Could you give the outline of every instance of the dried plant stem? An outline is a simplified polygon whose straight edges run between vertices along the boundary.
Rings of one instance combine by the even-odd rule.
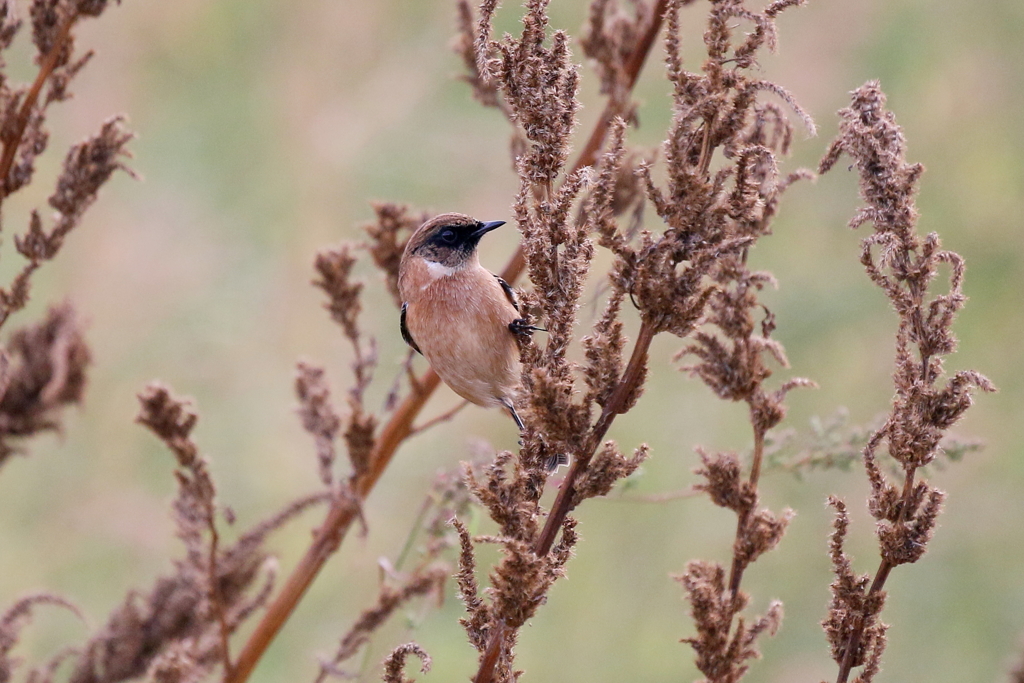
[[[763,457],[765,441],[765,431],[755,426],[754,431],[754,445],[751,469],[749,480],[750,484],[755,487],[758,485]]]
[[[759,478],[763,457],[765,438],[764,430],[754,426],[754,445],[749,483],[755,494]],[[734,553],[733,561],[730,569],[729,588],[734,612],[738,610],[737,597],[745,566],[738,554]],[[740,515],[737,523],[736,540],[737,544],[744,535],[745,528],[749,522],[752,508]]]
[[[412,553],[415,542],[421,530],[424,521],[428,513],[435,503],[435,498],[432,491],[426,497],[421,505],[403,545],[393,565],[395,571],[400,571],[408,557]]]
[[[858,614],[854,616],[855,622],[846,645],[842,662],[837,677],[837,683],[847,683],[850,674],[854,666],[854,653],[860,649],[860,645],[864,630],[865,622],[862,614]],[[887,559],[883,557],[865,596],[865,603],[870,603],[871,599],[882,592],[886,581],[891,571],[896,566]],[[901,497],[901,506],[906,510],[914,488],[916,468],[907,470]]]
[[[550,550],[566,516],[571,511],[575,491],[574,484],[579,475],[586,470],[594,454],[600,446],[616,415],[622,413],[629,398],[635,391],[642,378],[650,345],[658,330],[656,324],[647,318],[643,320],[629,363],[619,383],[606,403],[598,420],[592,430],[586,452],[578,455],[571,467],[561,487],[543,528],[534,545],[534,553],[542,556]]]
[[[498,620],[493,626],[493,629],[477,673],[473,680],[473,683],[489,683],[492,681],[495,668],[498,662],[501,650],[505,642],[507,629],[503,621]]]
[[[414,426],[410,431],[409,437],[427,430],[436,425],[450,420],[463,409],[469,405],[469,401],[464,400],[450,410],[431,419],[420,425]]]
[[[224,683],[245,683],[273,639],[283,626],[329,557],[336,551],[349,527],[359,514],[359,507],[354,501],[339,499],[334,502],[308,550],[288,578],[245,644],[232,668],[225,671]],[[352,483],[353,492],[359,501],[370,493],[399,446],[413,431],[413,422],[440,382],[435,372],[429,370],[411,382],[412,392],[401,403],[376,440],[367,471]],[[649,25],[638,41],[627,63],[629,89],[633,87],[660,29],[668,0],[658,0]],[[594,164],[611,123],[618,112],[618,106],[609,101],[573,168],[577,169]],[[562,521],[570,509],[571,497],[567,492],[571,486],[563,486],[544,532],[550,536],[543,551],[550,549]],[[502,272],[502,278],[509,282],[515,282],[525,269],[525,258],[520,245]],[[591,455],[615,416],[606,409],[595,427],[594,434],[598,436],[598,427],[603,425]],[[559,500],[563,509],[559,523],[552,527],[551,521],[558,512]],[[645,334],[643,326],[633,355],[641,348],[641,340]],[[570,470],[569,477],[575,477],[579,460]],[[641,361],[646,359],[646,350],[650,342],[649,338],[644,346]],[[623,393],[619,401],[610,404],[620,404],[629,393]],[[653,329],[647,333],[653,338]]]
[[[210,534],[208,571],[209,597],[211,608],[218,622],[222,661],[225,668],[226,675],[230,676],[232,668],[229,643],[230,629],[227,621],[219,584],[217,559],[219,548],[219,534],[216,528],[215,513],[212,507],[206,511],[208,527]]]
[[[575,496],[575,481],[585,471],[602,442],[616,415],[621,413],[642,380],[650,345],[659,328],[656,321],[644,317],[627,367],[615,389],[609,398],[592,430],[584,452],[577,454],[560,489],[545,523],[533,546],[533,553],[541,557],[549,552],[566,517],[573,508]],[[491,683],[508,631],[503,622],[495,623],[477,673],[473,683]]]
[[[404,399],[378,437],[366,472],[352,482],[352,489],[357,499],[353,500],[340,497],[333,502],[323,523],[314,535],[314,540],[273,601],[240,653],[233,670],[225,673],[225,683],[240,683],[246,681],[272,640],[280,630],[327,560],[339,547],[348,529],[360,514],[358,501],[365,498],[380,478],[400,444],[411,432],[413,421],[439,383],[439,378],[431,369],[417,379],[417,389]]]
[[[33,109],[45,83],[55,69],[61,54],[65,47],[72,28],[79,16],[77,10],[73,10],[59,31],[51,49],[42,63],[38,74],[26,96],[19,111],[15,127],[9,138],[3,141],[3,151],[0,157],[0,203],[8,195],[7,186],[7,178],[9,174]]]

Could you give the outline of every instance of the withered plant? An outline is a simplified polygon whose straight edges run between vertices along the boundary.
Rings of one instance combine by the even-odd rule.
[[[34,0],[29,6],[29,24],[38,72],[31,84],[14,83],[7,75],[6,55],[25,24],[12,0],[1,0],[0,5],[0,212],[6,225],[11,221],[3,210],[6,199],[34,181],[36,159],[46,151],[50,137],[45,122],[50,106],[70,98],[69,84],[93,56],[93,51],[75,52],[74,29],[80,20],[101,16],[108,4],[106,0]],[[44,320],[13,332],[0,352],[0,465],[19,449],[13,442],[40,432],[60,430],[61,409],[82,400],[90,354],[71,303],[53,306]],[[25,261],[10,283],[0,287],[0,328],[29,302],[32,275],[42,264],[55,258],[69,233],[78,226],[85,211],[95,200],[99,190],[116,170],[132,171],[123,163],[128,154],[126,146],[133,136],[125,127],[123,117],[116,116],[103,123],[98,134],[69,148],[48,203],[53,213],[45,218],[38,209],[31,212],[24,231],[13,236],[14,249]]]
[[[965,265],[960,254],[942,249],[938,234],[918,235],[915,197],[923,166],[906,162],[906,142],[893,114],[885,109],[885,96],[877,82],[869,82],[853,93],[851,106],[840,111],[840,130],[821,163],[821,172],[829,171],[844,153],[851,158],[860,175],[860,194],[866,204],[849,224],[854,229],[871,222],[875,231],[861,242],[861,260],[871,281],[883,290],[899,317],[895,343],[894,400],[884,424],[872,433],[861,455],[871,487],[868,507],[877,524],[881,562],[873,577],[855,574],[843,548],[849,522],[846,505],[836,497],[828,500],[837,513],[829,548],[835,575],[828,615],[823,623],[838,670],[837,683],[845,683],[856,667],[863,667],[857,680],[869,683],[879,670],[887,626],[879,620],[885,600],[884,584],[893,568],[918,561],[926,551],[946,495],[917,474],[939,455],[942,436],[972,404],[972,390],[995,391],[991,381],[976,371],[960,371],[944,379],[942,358],[956,349],[951,323],[967,299],[962,292]],[[886,452],[902,469],[903,482],[893,483],[878,463],[878,453],[884,443]],[[949,267],[949,285],[947,293],[930,295],[930,285],[939,276],[939,266]]]
[[[514,681],[513,650],[517,631],[543,602],[550,584],[561,575],[575,541],[575,521],[567,515],[586,498],[606,494],[617,480],[633,472],[648,454],[643,445],[628,459],[605,435],[616,415],[632,409],[643,391],[650,342],[661,331],[695,340],[685,350],[701,360],[690,369],[724,397],[749,403],[757,451],[749,481],[741,485],[736,458],[705,457],[706,488],[715,502],[735,510],[739,518],[735,554],[728,584],[714,563],[692,563],[684,579],[697,623],[698,667],[713,680],[737,680],[758,633],[777,622],[779,609],[730,635],[733,619],[746,604],[738,586],[745,567],[780,539],[787,517],[756,510],[756,489],[764,434],[782,418],[782,397],[798,380],[769,395],[760,385],[768,375],[764,353],[784,363],[781,347],[770,339],[770,313],[755,336],[756,292],[772,278],[745,268],[748,251],[768,229],[782,191],[806,172],[779,178],[775,155],[786,152],[793,132],[780,105],[759,99],[761,92],[780,98],[814,128],[784,88],[748,76],[758,50],[775,45],[774,16],[795,2],[777,2],[758,14],[735,2],[713,3],[705,39],[708,55],[701,74],[683,70],[678,34],[680,2],[671,3],[664,9],[668,76],[673,86],[673,122],[664,145],[666,188],[658,188],[647,163],[634,169],[664,226],[632,237],[617,221],[615,203],[624,190],[623,175],[625,120],[614,120],[591,186],[582,172],[565,168],[575,122],[577,70],[570,60],[565,33],[554,31],[547,46],[545,2],[528,3],[520,39],[487,40],[493,5],[483,5],[476,39],[473,81],[483,102],[491,82],[522,139],[516,162],[521,188],[512,210],[523,233],[522,247],[533,289],[525,298],[549,331],[543,348],[526,345],[523,350],[527,435],[520,455],[499,454],[485,482],[471,478],[471,487],[502,530],[498,538],[506,558],[490,573],[490,600],[484,601],[475,582],[471,539],[464,533],[460,588],[470,616],[464,621],[471,641],[483,654],[475,681]],[[591,9],[587,47],[598,63],[611,104],[625,114],[632,108],[621,93],[627,50],[615,48],[615,40],[642,33],[638,26],[629,27],[618,4],[598,1]],[[606,306],[590,335],[575,340],[577,304],[587,278],[595,244],[613,253]],[[538,505],[546,477],[541,464],[556,453],[569,453],[573,464],[549,513]],[[641,323],[631,350],[624,334],[623,305],[628,297]],[[739,18],[751,22],[755,30],[735,45],[729,21]],[[566,353],[573,341],[583,344],[587,362],[578,370]],[[643,5],[633,16],[637,23],[651,14]],[[723,337],[698,329],[704,324],[718,327]]]
[[[812,382],[800,378],[767,385],[775,368],[789,365],[760,292],[776,278],[754,268],[756,242],[769,235],[784,190],[811,172],[778,170],[794,138],[793,116],[813,135],[815,125],[784,87],[757,77],[760,57],[777,46],[775,18],[802,0],[775,0],[757,11],[741,0],[712,0],[707,12],[703,64],[684,69],[680,33],[685,0],[592,0],[581,46],[600,80],[605,107],[586,138],[577,131],[581,72],[568,33],[550,28],[546,0],[526,0],[520,35],[495,36],[496,0],[459,1],[457,47],[475,100],[500,112],[511,126],[510,152],[519,183],[510,208],[523,240],[501,275],[510,282],[529,276],[520,296],[524,310],[545,332],[522,342],[522,448],[489,455],[488,462],[436,482],[398,559],[384,570],[379,591],[310,678],[350,677],[347,665],[386,620],[414,599],[440,594],[451,575],[466,610],[461,623],[479,656],[475,682],[518,680],[514,652],[521,627],[536,615],[580,544],[572,512],[587,499],[605,495],[650,455],[644,443],[627,455],[608,435],[616,417],[641,405],[653,339],[664,332],[683,340],[676,361],[720,398],[746,404],[753,444],[750,457],[700,448],[697,491],[736,514],[731,559],[689,562],[680,576],[696,631],[686,639],[707,682],[739,682],[759,653],[757,638],[778,628],[783,610],[776,600],[762,616],[748,615],[742,581],[754,561],[780,543],[793,512],[762,509],[759,489],[789,390]],[[70,681],[105,683],[139,678],[168,683],[220,678],[227,683],[246,682],[328,559],[339,549],[354,524],[365,532],[364,503],[404,440],[452,415],[416,422],[440,380],[410,355],[380,412],[364,402],[379,365],[376,342],[361,320],[363,283],[353,277],[360,253],[368,252],[397,308],[386,333],[398,335],[398,269],[407,237],[431,215],[395,203],[378,203],[364,242],[325,249],[316,257],[314,284],[328,297],[325,307],[351,347],[353,376],[339,411],[325,370],[310,362],[299,362],[295,384],[299,420],[312,439],[321,486],[248,530],[227,532],[234,516],[218,499],[207,463],[192,435],[198,413],[159,382],[144,389],[138,419],[175,455],[178,490],[172,511],[185,556],[147,591],[132,591],[84,646],[64,651],[27,674],[29,682],[50,682],[67,662]],[[875,83],[858,90],[821,168],[824,172],[845,152],[858,168],[867,204],[852,224],[874,223],[875,233],[864,241],[861,261],[897,309],[896,397],[886,422],[868,437],[862,456],[873,491],[868,506],[878,522],[882,562],[873,580],[855,574],[842,546],[849,522],[844,502],[832,498],[837,515],[829,552],[837,575],[825,628],[843,683],[857,666],[867,682],[878,670],[886,628],[879,620],[886,578],[894,567],[921,558],[944,496],[917,474],[938,455],[943,434],[970,405],[972,388],[993,388],[976,372],[959,372],[942,383],[942,358],[956,346],[949,327],[962,304],[963,259],[915,233],[914,193],[921,169],[904,162],[904,142]],[[59,427],[59,409],[81,398],[88,354],[70,307],[53,308],[44,322],[14,334],[0,357],[0,464],[10,451],[5,439]],[[70,33],[78,18],[100,14],[103,2],[34,0],[31,13],[40,69],[36,83],[19,89],[0,79],[1,200],[31,180],[33,158],[46,147],[43,114],[89,57],[73,58]],[[36,212],[14,244],[28,262],[0,297],[0,323],[25,304],[31,273],[54,254],[122,157],[129,136],[115,118],[93,139],[72,148],[50,204],[56,211],[50,229]],[[632,89],[662,28],[673,117],[656,164],[652,154],[627,145],[629,127],[638,125]],[[279,586],[264,542],[269,533],[319,502],[328,508],[304,555]],[[44,602],[76,609],[58,596],[32,594],[0,615],[0,683],[9,680],[20,663],[9,654],[31,610]],[[383,680],[402,683],[409,654],[428,670],[431,658],[418,644],[395,648],[384,664]],[[545,465],[561,455],[571,463],[549,508],[541,504],[551,475]],[[473,536],[465,520],[469,504],[481,505],[493,521],[494,533]],[[597,291],[603,308],[590,329],[583,329],[579,303],[587,291]],[[904,474],[902,486],[891,484],[876,456],[883,443]],[[929,298],[929,287],[942,263],[951,270],[949,293]],[[4,2],[0,47],[7,48],[19,26]],[[486,571],[478,568],[480,544],[496,544],[502,558]],[[236,653],[232,639],[247,618],[259,617]],[[593,270],[598,249],[607,251],[608,271]],[[832,463],[825,452],[812,464]]]

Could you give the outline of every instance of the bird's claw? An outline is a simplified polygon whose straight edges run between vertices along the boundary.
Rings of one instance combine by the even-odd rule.
[[[509,323],[508,328],[513,334],[530,336],[535,331],[547,331],[543,328],[537,327],[530,324],[528,319],[524,318],[518,318]]]

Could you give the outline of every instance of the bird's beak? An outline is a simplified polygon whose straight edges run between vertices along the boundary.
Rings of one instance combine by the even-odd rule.
[[[482,223],[479,228],[472,233],[472,236],[478,238],[487,233],[505,224],[505,221],[492,221],[490,222]]]

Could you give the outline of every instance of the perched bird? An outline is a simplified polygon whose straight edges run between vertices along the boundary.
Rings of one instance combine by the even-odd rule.
[[[520,314],[513,289],[502,279],[483,268],[478,260],[477,247],[482,236],[503,225],[503,221],[481,222],[463,214],[446,213],[427,221],[409,239],[400,264],[398,286],[403,300],[400,322],[403,339],[414,349],[424,355],[440,378],[460,396],[475,404],[486,407],[501,406],[509,412],[522,433],[524,426],[515,408],[521,372],[516,335],[532,333],[535,329]]]

